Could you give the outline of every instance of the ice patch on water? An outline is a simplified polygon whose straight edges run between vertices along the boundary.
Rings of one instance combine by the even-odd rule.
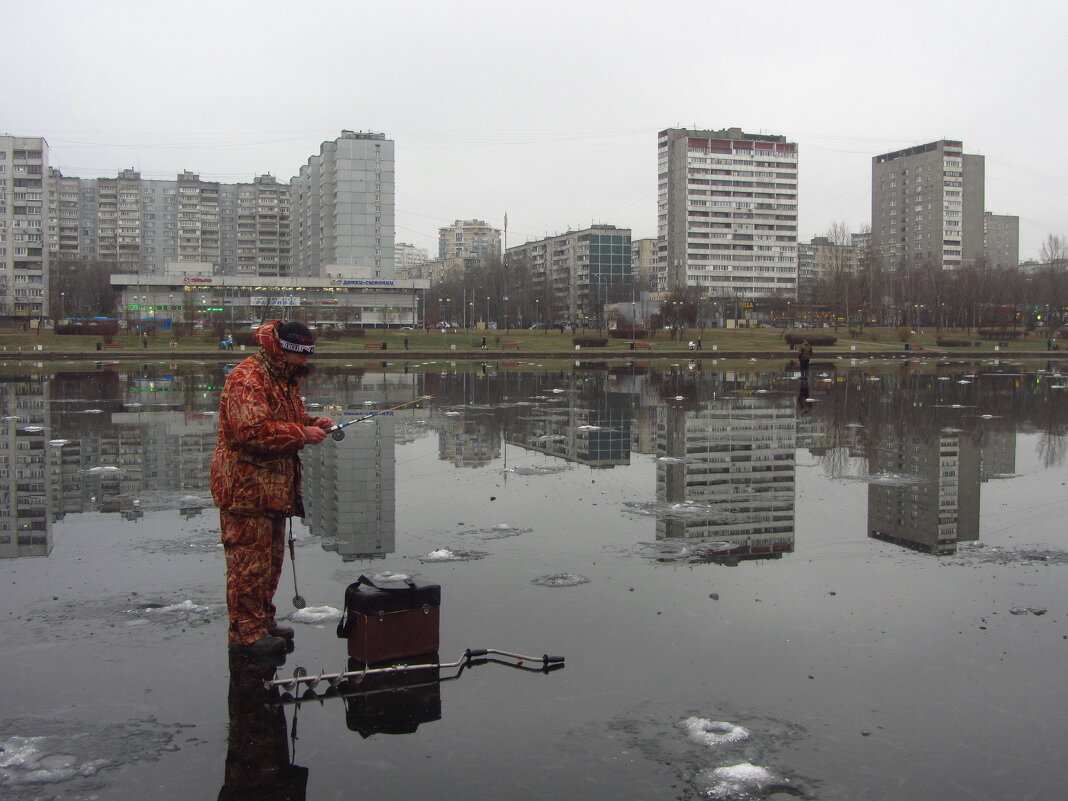
[[[111,764],[107,759],[81,760],[76,755],[61,753],[48,753],[44,750],[46,739],[42,737],[31,737],[16,736],[0,740],[0,785],[36,785],[66,782],[74,778],[91,776]]]
[[[1018,616],[1021,615],[1032,614],[1038,616],[1045,615],[1047,611],[1046,607],[1040,606],[1033,606],[1021,607],[1017,606],[1010,609],[1010,614]]]
[[[191,600],[187,599],[179,603],[158,607],[152,606],[146,607],[144,611],[148,614],[179,614],[183,613],[206,614],[211,613],[211,607],[207,605],[200,605],[196,604]]]
[[[696,781],[701,791],[706,797],[714,799],[746,799],[754,797],[753,793],[758,793],[776,781],[776,777],[766,768],[746,762],[731,766],[725,766],[703,771],[698,776]]]
[[[314,607],[308,607],[295,611],[289,616],[289,620],[293,622],[308,624],[318,624],[340,620],[343,615],[342,610],[329,606],[318,606]]]
[[[959,545],[954,558],[944,563],[961,565],[979,563],[984,563],[1001,565],[1022,564],[1028,565],[1037,564],[1052,566],[1068,566],[1068,552],[1058,549],[1037,545],[1027,545],[1010,548],[995,546],[988,546],[982,543],[965,543]]]
[[[91,474],[107,473],[120,471],[119,470],[118,466],[100,466],[89,468],[84,472]]]
[[[144,720],[130,719],[117,724],[104,724],[31,717],[0,720],[0,795],[7,801],[36,801],[59,798],[110,798],[101,772],[160,758],[163,752],[178,750],[174,742],[181,729],[192,728],[182,724],[163,725],[151,718]]]
[[[749,731],[742,727],[728,722],[718,721],[697,717],[689,717],[679,723],[691,740],[701,745],[714,746],[722,744],[739,742],[748,739],[750,735]]]
[[[698,521],[709,521],[719,523],[737,522],[738,517],[729,510],[712,505],[688,501],[683,502],[624,502],[624,511],[636,515],[652,517],[663,520]],[[731,499],[722,503],[739,503],[741,499]]]
[[[443,548],[431,552],[418,558],[420,562],[442,562],[471,561],[484,558],[487,554],[484,552],[465,550],[456,550]]]
[[[534,529],[526,528],[521,528],[505,523],[498,523],[488,527],[479,529],[468,529],[458,532],[462,536],[476,536],[486,540],[492,540],[501,539],[518,536],[522,534],[530,533]]]
[[[532,465],[527,466],[508,468],[502,472],[523,476],[535,476],[550,475],[564,472],[569,469],[566,465]]]
[[[540,576],[532,580],[532,583],[539,586],[552,587],[569,587],[589,583],[590,579],[588,577],[576,574],[564,573],[557,573]]]
[[[855,481],[874,485],[885,486],[904,486],[920,484],[925,482],[925,478],[915,475],[888,473],[877,473],[863,476],[842,476],[840,480],[849,481]]]

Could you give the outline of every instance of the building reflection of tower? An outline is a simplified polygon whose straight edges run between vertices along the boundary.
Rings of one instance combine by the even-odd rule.
[[[0,557],[48,556],[52,547],[52,534],[50,510],[52,493],[52,477],[61,471],[59,449],[49,445],[49,428],[46,416],[46,400],[47,384],[39,375],[27,374],[0,378],[0,408],[4,419],[0,423]]]
[[[348,426],[343,440],[337,441],[329,438],[320,446],[303,450],[305,520],[313,535],[324,538],[324,547],[338,552],[345,561],[382,558],[396,550],[396,513],[394,417],[380,416]]]
[[[868,531],[870,537],[917,550],[938,554],[955,553],[957,542],[977,540],[979,532],[981,448],[974,436],[956,429],[944,429],[934,436],[924,431],[914,431],[887,438],[868,450],[869,472],[874,475],[908,476],[907,484],[870,484],[868,495]],[[1004,467],[1005,459],[1003,438],[997,438],[1000,461]]]
[[[499,425],[490,417],[473,416],[464,413],[447,416],[438,432],[439,444],[439,459],[452,462],[456,467],[483,467],[501,455],[501,441]]]
[[[660,502],[679,506],[657,521],[657,539],[680,539],[692,544],[716,543],[708,549],[708,560],[732,565],[744,560],[778,558],[794,549],[795,457],[795,413],[792,405],[773,405],[761,398],[733,392],[729,397],[703,402],[699,407],[684,401],[667,401],[659,410],[659,459],[657,463],[657,497]]]
[[[629,391],[620,391],[607,385],[607,375],[582,376],[581,386],[573,386],[565,402],[550,405],[540,414],[530,415],[517,422],[508,434],[508,442],[529,450],[542,453],[596,469],[608,469],[630,463],[634,395]]]

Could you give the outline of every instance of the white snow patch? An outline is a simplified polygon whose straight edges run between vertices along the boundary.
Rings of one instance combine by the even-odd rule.
[[[714,746],[726,743],[740,742],[749,738],[750,734],[745,728],[728,722],[718,721],[713,721],[707,718],[689,717],[679,724],[691,740],[702,745]]]
[[[289,620],[299,623],[313,624],[317,624],[339,620],[342,618],[342,611],[336,608],[329,606],[318,606],[316,607],[308,607],[295,611],[289,616]]]
[[[707,798],[726,799],[738,797],[747,798],[753,791],[759,791],[776,780],[775,776],[765,768],[751,763],[742,763],[732,766],[726,766],[704,771],[698,777],[698,782]]]

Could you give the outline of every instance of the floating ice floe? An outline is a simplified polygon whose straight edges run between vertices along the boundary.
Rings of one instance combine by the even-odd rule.
[[[1010,609],[1010,614],[1015,615],[1024,615],[1029,613],[1038,616],[1045,615],[1047,611],[1046,607],[1038,606],[1029,606],[1025,607],[1014,607]]]
[[[179,603],[162,606],[149,606],[144,609],[145,613],[150,614],[198,613],[209,613],[212,611],[210,606],[204,605],[198,605],[188,599]]]
[[[69,443],[71,441],[64,439],[54,439],[49,441],[48,445],[55,447],[61,447]]]
[[[504,469],[502,472],[525,476],[530,476],[551,475],[567,471],[569,468],[565,465],[531,465]]]
[[[750,736],[749,731],[742,727],[728,722],[714,721],[707,718],[689,717],[680,722],[680,726],[687,734],[690,739],[698,744],[712,746],[743,741]]]
[[[103,409],[97,409],[88,409],[82,410],[82,413],[89,414],[99,414],[103,413]]]
[[[105,473],[116,472],[120,469],[116,466],[112,466],[100,466],[89,468],[84,472],[93,474],[94,473]]]
[[[95,775],[98,771],[111,765],[111,761],[106,759],[84,759],[69,753],[50,753],[45,750],[46,737],[27,737],[15,735],[0,740],[0,784],[15,786],[55,784]]]
[[[25,426],[20,430],[27,433],[38,433],[44,431],[44,428],[40,426]]]
[[[703,771],[699,774],[696,780],[701,791],[705,797],[715,799],[754,798],[753,793],[758,793],[778,780],[767,768],[748,763],[741,763],[733,766],[726,766]]]
[[[1000,416],[996,415],[988,414],[982,414],[984,415],[979,415],[980,419],[988,420],[993,419],[1000,419]]]
[[[539,586],[552,587],[569,587],[584,584],[590,582],[589,578],[578,574],[560,573],[540,576],[532,580],[532,583]]]
[[[456,411],[447,411],[446,413],[445,411],[445,416],[453,417],[461,415],[460,414],[460,413]]]
[[[596,431],[605,430],[601,426],[593,425],[582,425],[577,427],[579,431]]]
[[[924,483],[925,479],[919,476],[913,475],[889,473],[877,473],[863,476],[842,476],[843,480],[849,480],[864,483],[882,486],[904,486],[913,485]]]
[[[484,552],[464,550],[455,550],[442,548],[431,552],[423,556],[419,557],[419,561],[424,563],[431,562],[435,563],[444,562],[472,561],[484,558],[487,554]]]
[[[330,606],[318,606],[314,607],[307,607],[303,609],[295,610],[288,618],[293,622],[316,625],[314,624],[318,624],[340,620],[343,615],[341,610]]]

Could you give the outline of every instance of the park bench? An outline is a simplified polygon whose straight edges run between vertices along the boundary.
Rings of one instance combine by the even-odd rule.
[[[503,343],[503,347],[506,349],[518,349],[521,343],[515,342],[509,343]]]
[[[636,341],[632,343],[634,349],[651,349],[651,343],[643,341]]]
[[[376,343],[365,343],[363,346],[364,349],[369,350],[379,350],[383,348],[383,343],[379,343],[375,342]]]

